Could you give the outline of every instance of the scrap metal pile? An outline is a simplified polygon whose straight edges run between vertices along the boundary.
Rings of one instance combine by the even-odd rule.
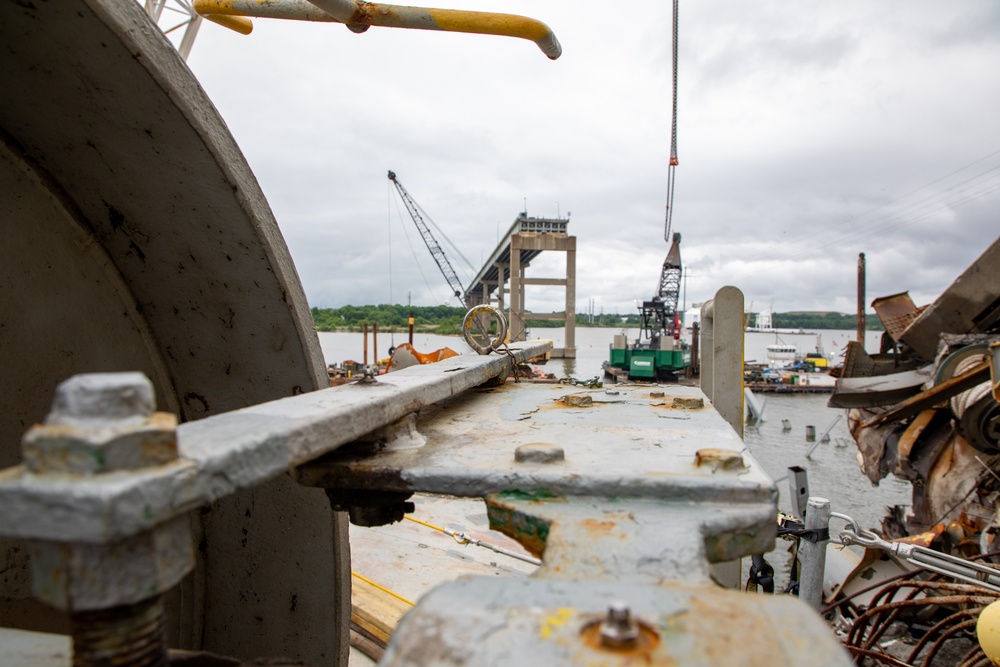
[[[923,308],[915,307],[907,292],[877,299],[872,303],[886,330],[879,354],[868,355],[860,344],[850,343],[830,406],[848,409],[849,425],[858,447],[859,462],[865,475],[875,484],[890,472],[913,485],[912,508],[894,507],[881,524],[884,537],[897,538],[933,532],[952,549],[984,551],[993,543],[1000,478],[996,471],[1000,456],[1000,403],[992,391],[990,369],[991,345],[995,355],[1000,334],[1000,237],[931,305]]]
[[[870,354],[858,343],[850,343],[830,406],[847,409],[850,430],[857,444],[859,466],[875,486],[890,473],[912,484],[912,506],[888,507],[879,532],[888,541],[930,549],[987,564],[1000,563],[1000,521],[997,510],[1000,493],[1000,271],[1000,237],[931,305],[918,308],[906,292],[880,298],[872,304],[886,330],[878,354]],[[930,665],[945,640],[965,634],[975,623],[979,608],[996,599],[997,593],[974,585],[939,581],[900,563],[904,572],[895,578],[870,581],[868,598],[860,607],[842,598],[826,609],[838,608],[847,623],[845,642],[861,665],[866,658],[883,665]],[[888,628],[896,620],[907,626],[898,632],[913,637],[908,651],[890,658],[879,647]],[[967,654],[949,659],[949,664],[988,664],[974,647]],[[869,553],[863,563],[873,564],[886,555]]]

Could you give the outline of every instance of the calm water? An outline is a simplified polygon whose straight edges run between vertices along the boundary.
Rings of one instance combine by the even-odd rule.
[[[910,485],[890,476],[875,487],[862,475],[856,461],[856,449],[847,429],[845,411],[827,408],[828,394],[787,395],[771,394],[758,397],[766,402],[763,422],[745,428],[745,443],[764,469],[776,480],[786,477],[788,466],[799,466],[808,470],[811,495],[830,498],[834,510],[854,517],[865,527],[876,527],[886,505],[910,503]],[[577,359],[550,360],[542,369],[559,377],[592,378],[603,373],[601,364],[606,360],[611,339],[620,329],[579,327],[576,331]],[[833,354],[835,359],[854,336],[854,331],[827,331],[814,335],[781,335],[747,332],[745,343],[745,359],[764,362],[766,345],[778,342],[797,345],[802,353],[815,351],[819,341],[827,355]],[[339,363],[345,360],[362,361],[364,337],[359,333],[319,333],[320,341],[327,363]],[[448,346],[461,354],[474,354],[460,337],[417,333],[413,345],[422,353]],[[377,352],[379,357],[387,357],[389,345],[407,342],[407,333],[388,334],[383,332],[378,335]],[[806,426],[814,426],[818,437],[832,424],[830,442],[817,445],[809,460],[805,456],[815,444],[805,441]],[[563,329],[536,328],[531,331],[532,338],[552,339],[556,348],[563,345]],[[780,508],[789,511],[787,482],[777,484],[781,494]],[[869,351],[878,349],[879,332],[868,332],[866,347]],[[369,337],[369,360],[374,359],[375,347]],[[782,420],[790,422],[791,430],[783,431]],[[629,339],[637,336],[637,330],[626,330]]]

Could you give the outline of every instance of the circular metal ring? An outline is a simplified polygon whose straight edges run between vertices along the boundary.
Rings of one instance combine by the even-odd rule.
[[[489,305],[481,304],[471,308],[466,315],[463,322],[463,336],[465,340],[478,354],[485,355],[491,353],[503,345],[507,334],[507,322],[501,310]],[[496,338],[492,340],[488,346],[484,346],[472,336],[472,325],[474,316],[487,313],[492,315],[498,320],[498,330]]]

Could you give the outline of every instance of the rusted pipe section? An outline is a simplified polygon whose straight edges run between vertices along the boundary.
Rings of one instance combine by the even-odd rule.
[[[194,0],[193,7],[198,14],[208,17],[214,16],[271,18],[343,23],[354,32],[364,32],[370,26],[416,29],[516,37],[534,42],[548,58],[555,60],[561,56],[561,46],[551,29],[541,21],[523,16],[499,13],[413,7],[343,0]]]

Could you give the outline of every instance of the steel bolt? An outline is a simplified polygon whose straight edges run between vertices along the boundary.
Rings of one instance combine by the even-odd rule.
[[[639,637],[640,629],[638,624],[632,617],[631,610],[625,602],[616,601],[609,606],[607,616],[600,626],[600,637],[602,645],[608,648],[620,649],[634,647]]]
[[[194,564],[188,516],[182,515],[164,520],[145,531],[116,541],[85,543],[29,540],[34,593],[39,599],[70,614],[75,666],[119,665],[166,666],[167,650],[162,594],[178,583]],[[176,416],[154,412],[155,400],[152,382],[140,372],[77,375],[59,385],[45,423],[32,427],[22,439],[22,453],[27,469],[41,477],[57,474],[92,475],[161,465],[177,459]],[[72,495],[71,480],[66,491]]]

